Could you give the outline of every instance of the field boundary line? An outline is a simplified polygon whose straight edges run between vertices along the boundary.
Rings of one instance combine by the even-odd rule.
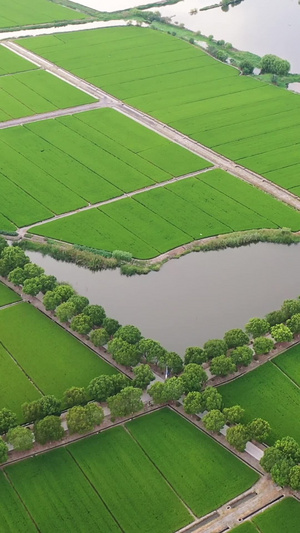
[[[125,533],[125,531],[122,527],[119,522],[113,514],[109,507],[104,500],[94,485],[76,459],[73,455],[71,451],[66,446],[66,451],[72,459],[74,463],[81,472],[98,497],[103,503],[105,507],[115,522],[123,533]]]
[[[21,503],[21,504],[27,513],[29,517],[39,533],[42,533],[26,505],[24,501],[21,497],[19,493],[15,487],[11,479],[5,469],[2,469],[2,471],[7,481],[10,485],[16,494]]]
[[[125,431],[129,434],[132,439],[138,446],[162,477],[166,483],[171,489],[172,491],[182,503],[184,506],[189,512],[194,519],[195,522],[198,518],[187,504],[183,498],[179,495],[177,491],[173,486],[168,480],[160,469],[156,464],[151,458],[139,442],[125,425],[124,421],[123,426]]]
[[[19,301],[8,303],[10,304],[5,304],[1,306],[0,307],[0,311],[4,310],[5,309],[21,303],[22,303],[22,300],[19,300]]]
[[[81,212],[86,211],[104,206],[124,199],[129,198],[142,193],[146,193],[151,190],[164,187],[173,183],[187,179],[212,170],[218,168],[214,166],[180,176],[171,178],[168,180],[161,182],[157,182],[152,185],[149,185],[141,189],[129,192],[113,198],[92,204],[64,213],[57,215],[39,222],[37,222],[31,225],[21,227],[18,231],[19,236],[22,237],[31,229],[45,224],[51,222],[74,215]]]
[[[29,381],[42,395],[43,396],[45,396],[45,394],[33,380],[31,377],[25,370],[18,361],[13,355],[7,348],[4,343],[0,339],[0,344],[8,354],[13,361],[26,377]]]
[[[171,127],[148,114],[133,107],[112,95],[64,69],[58,66],[46,59],[14,42],[8,40],[2,45],[24,57],[35,63],[42,68],[61,78],[66,82],[84,91],[98,99],[102,98],[106,100],[109,106],[165,137],[173,142],[182,146],[192,152],[216,165],[221,167],[222,169],[243,180],[270,194],[274,197],[300,211],[300,198],[289,191],[272,182],[253,171],[239,164]]]

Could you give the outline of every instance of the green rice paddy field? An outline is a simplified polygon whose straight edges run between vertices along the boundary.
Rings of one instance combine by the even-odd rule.
[[[36,24],[43,24],[43,23],[84,19],[86,16],[82,13],[56,4],[48,0],[30,0],[30,10],[26,1],[27,0],[16,0],[12,2],[9,0],[1,0],[1,11],[0,28],[9,28],[17,26],[26,26]]]
[[[1,204],[2,215],[19,227],[32,223],[97,202],[103,201],[182,175],[201,170],[211,166],[209,162],[173,143],[112,109],[100,109],[69,116],[0,130],[0,147],[2,155],[0,165],[0,182],[3,200]]]
[[[77,531],[81,533],[89,532],[162,533],[171,533],[192,522],[193,518],[183,502],[190,501],[200,516],[248,488],[258,480],[258,475],[228,452],[174,412],[165,409],[141,418],[141,424],[129,423],[126,428],[119,426],[73,444],[6,467],[0,477],[0,512],[9,523],[11,529],[0,526],[1,532],[27,530],[23,524],[27,517],[25,507],[40,532],[44,533]],[[149,424],[152,429],[148,449],[153,438],[152,451],[145,448],[139,438]],[[215,487],[222,481],[222,490],[208,491],[204,480]],[[153,452],[157,443],[164,459],[158,459]],[[11,513],[8,498],[1,498],[2,492],[8,495],[12,492]],[[166,437],[173,448],[166,446]],[[161,468],[161,462],[166,462],[166,468]],[[187,473],[179,482],[186,467]],[[187,454],[187,441],[191,447]],[[174,455],[171,473],[170,464]]]
[[[235,533],[298,533],[300,520],[300,502],[290,496],[282,500],[265,511],[257,515],[249,521],[247,521],[243,524],[232,530]]]
[[[300,213],[249,184],[218,168],[174,183],[93,209],[35,227],[30,232],[68,242],[107,250],[124,249],[130,251],[136,258],[147,259],[188,242],[213,235],[224,234],[236,231],[263,228],[276,228],[286,226],[296,230],[300,227]]]
[[[253,418],[260,417],[269,421],[272,431],[267,443],[272,445],[276,439],[289,435],[300,441],[300,426],[299,422],[300,402],[299,386],[290,380],[290,375],[293,375],[295,382],[299,373],[299,358],[298,353],[292,347],[291,352],[291,359],[289,359],[290,350],[281,355],[276,358],[228,384],[218,387],[223,397],[224,405],[227,406],[238,404],[245,408],[246,412],[245,417],[245,423],[253,419]]]
[[[53,111],[57,109],[71,107],[82,104],[94,102],[94,98],[38,67],[34,64],[22,58],[0,44],[0,122],[41,113]]]
[[[115,369],[109,365],[67,332],[29,304],[25,303],[20,304],[0,310],[0,407],[7,407],[16,412],[18,419],[22,421],[21,406],[24,402],[34,400],[42,394],[53,394],[60,398],[65,390],[73,386],[87,386],[90,380],[98,375],[116,373]]]
[[[299,95],[240,75],[238,70],[215,60],[200,49],[172,36],[149,29],[134,27],[104,29],[19,40],[21,45],[47,58],[135,107],[144,111],[241,164],[265,176],[272,181],[300,196],[300,165],[299,161],[300,119]]]
[[[0,282],[0,307],[9,304],[19,301],[21,299],[18,294]]]

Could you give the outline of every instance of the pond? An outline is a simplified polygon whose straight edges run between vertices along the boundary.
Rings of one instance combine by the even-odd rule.
[[[299,51],[300,29],[300,6],[297,0],[242,0],[240,4],[234,6],[230,6],[227,12],[217,8],[199,12],[202,7],[219,2],[212,0],[184,0],[176,4],[156,8],[164,17],[172,17],[172,23],[183,23],[185,27],[195,31],[200,31],[206,36],[213,35],[215,39],[224,40],[231,43],[238,49],[252,52],[261,56],[271,53],[288,60],[291,64],[291,72],[300,73],[300,56]],[[190,14],[191,10],[197,10],[197,14]]]
[[[176,351],[183,355],[187,346],[200,346],[210,338],[221,338],[228,329],[244,326],[251,317],[264,315],[280,306],[285,299],[294,298],[300,294],[299,271],[300,245],[289,246],[267,243],[260,243],[244,247],[203,253],[192,253],[177,260],[172,260],[165,264],[159,272],[152,272],[145,276],[128,277],[120,275],[119,270],[109,270],[95,273],[78,266],[58,261],[35,252],[27,252],[31,260],[44,267],[47,274],[53,274],[61,281],[68,281],[80,294],[88,297],[91,303],[101,304],[106,309],[107,315],[117,319],[123,324],[133,324],[140,328],[143,335],[159,341],[169,350]]]

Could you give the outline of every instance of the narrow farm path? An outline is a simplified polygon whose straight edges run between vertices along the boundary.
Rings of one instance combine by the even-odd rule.
[[[256,173],[255,173],[207,147],[143,112],[136,109],[107,93],[101,89],[34,53],[25,49],[17,43],[10,41],[5,41],[2,45],[42,68],[48,71],[70,84],[82,90],[98,99],[105,99],[109,107],[113,107],[120,112],[159,134],[189,150],[235,176],[253,185],[270,194],[289,205],[300,210],[300,198]]]
[[[135,195],[159,188],[164,187],[169,184],[189,178],[197,175],[203,173],[210,171],[216,168],[215,166],[205,169],[201,170],[177,177],[171,178],[169,180],[151,185],[128,193],[124,193],[123,195],[93,204],[88,204],[90,205],[69,212],[54,216],[50,218],[19,229],[18,232],[19,237],[23,237],[28,231],[35,227],[40,226],[47,223],[52,221],[57,220],[71,216],[71,215],[106,205],[117,201],[125,198],[129,198]]]
[[[0,310],[4,310],[3,309],[11,307],[19,304],[22,303],[22,300],[14,302],[7,304],[5,304],[0,306]]]

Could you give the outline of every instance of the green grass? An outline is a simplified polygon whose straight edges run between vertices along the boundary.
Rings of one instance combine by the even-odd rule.
[[[53,394],[60,398],[65,390],[73,386],[86,386],[91,379],[101,374],[112,374],[117,371],[109,365],[62,328],[29,304],[23,303],[0,311],[0,340],[44,394]]]
[[[136,440],[175,490],[197,516],[202,516],[212,511],[251,487],[257,481],[259,476],[229,452],[209,437],[169,409],[164,409],[130,422],[126,426]]]
[[[0,282],[0,307],[9,304],[16,302],[21,300],[20,296],[15,292],[11,289]]]
[[[37,69],[39,67],[33,63],[14,53],[10,50],[4,47],[5,46],[0,46],[0,76],[10,74],[14,74],[19,72],[23,72]]]
[[[81,533],[101,531],[112,533],[118,533],[120,529],[92,486],[77,466],[67,451],[62,448],[7,467],[5,471],[20,497],[37,525],[38,529],[44,533],[63,532],[76,532]]]
[[[235,533],[298,533],[300,520],[300,502],[291,497],[287,497],[282,500],[261,513],[252,518],[251,521],[247,521],[241,525],[231,530]]]
[[[300,387],[300,346],[296,345],[280,355],[276,357],[272,362],[280,369],[292,380]]]
[[[47,223],[32,229],[33,233],[69,242],[112,251],[116,249],[128,250],[138,259],[148,259],[196,239],[239,231],[267,228],[280,228],[286,226],[295,231],[300,227],[300,213],[251,185],[219,169],[216,169],[158,188],[101,206],[97,209],[75,214],[67,218]]]
[[[0,529],[0,533],[25,533],[31,533],[38,532],[34,525],[23,505],[15,491],[7,480],[3,472],[0,472],[0,516],[1,514]]]
[[[216,61],[202,50],[182,40],[149,28],[124,27],[79,32],[75,35],[64,34],[57,36],[24,39],[19,43],[62,66],[133,106],[144,111],[245,166],[264,175],[276,183],[289,188],[290,165],[298,165],[300,127],[299,96],[285,90],[251,78],[240,76],[238,70]],[[293,182],[293,192],[300,196],[300,173]]]
[[[155,531],[157,533],[166,533],[174,531],[193,521],[192,517],[160,474],[140,448],[121,426],[102,433],[94,437],[85,439],[67,448],[104,501],[124,531],[135,533],[143,533]]]
[[[266,420],[270,423],[272,430],[271,434],[267,441],[268,444],[272,444],[275,440],[284,436],[289,435],[300,441],[300,428],[298,415],[300,408],[300,399],[299,388],[295,385],[270,361],[243,376],[225,385],[218,388],[223,397],[224,405],[228,406],[239,404],[246,409],[245,421],[249,421],[255,418],[260,417]]]
[[[2,0],[1,5],[1,17],[0,28],[10,28],[16,26],[24,26],[36,24],[41,24],[49,22],[54,23],[60,21],[64,21],[77,20],[86,18],[84,14],[49,1],[45,0],[30,0],[30,11],[24,0],[17,0],[12,3],[8,0]]]

